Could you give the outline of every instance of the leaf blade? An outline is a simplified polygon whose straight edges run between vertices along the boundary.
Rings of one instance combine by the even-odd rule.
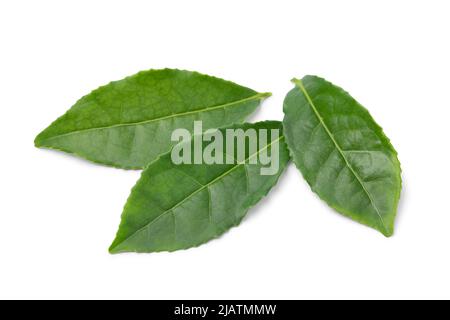
[[[149,166],[144,172],[130,195],[122,215],[122,221],[115,239],[109,249],[111,253],[132,252],[149,252],[172,251],[195,247],[219,236],[229,229],[239,224],[245,216],[249,208],[253,206],[268,193],[278,180],[289,160],[288,152],[284,140],[284,136],[278,137],[280,156],[280,166],[277,174],[270,176],[261,176],[259,170],[261,166],[242,163],[230,165],[186,165],[176,166],[171,163],[169,154],[164,155]],[[281,130],[282,126],[280,122],[265,122],[256,124],[239,126],[233,126],[237,128],[275,128]],[[271,149],[275,139],[266,148]],[[263,152],[262,148],[258,148],[258,153]]]
[[[205,130],[243,122],[259,105],[262,100],[268,97],[270,93],[259,93],[231,82],[198,73],[173,69],[145,71],[119,81],[113,82],[96,90],[79,100],[70,110],[37,136],[35,140],[35,147],[54,149],[70,153],[94,162],[126,169],[141,169],[159,155],[168,151],[173,144],[170,140],[170,133],[177,128],[191,129],[194,120],[203,120]]]
[[[397,153],[386,136],[370,115],[368,111],[342,89],[319,77],[307,76],[301,80],[293,79],[296,87],[287,95],[284,106],[285,118],[283,122],[287,143],[294,161],[315,193],[332,207],[345,216],[378,230],[388,237],[393,234],[394,224],[401,188],[401,171]]]

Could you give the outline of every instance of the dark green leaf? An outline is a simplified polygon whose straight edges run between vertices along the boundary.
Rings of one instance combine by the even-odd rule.
[[[110,253],[173,251],[197,246],[219,236],[232,227],[238,225],[251,207],[264,197],[275,184],[289,161],[289,155],[281,130],[283,125],[279,122],[261,122],[256,124],[248,124],[232,127],[234,128],[279,130],[279,136],[269,133],[267,139],[258,134],[259,141],[266,142],[257,148],[255,152],[249,152],[248,143],[245,152],[245,163],[202,165],[173,164],[170,153],[164,155],[152,163],[143,171],[142,176],[132,191],[124,210],[120,227],[116,237],[110,249]],[[269,155],[275,155],[277,143],[279,148],[279,166],[274,175],[262,175],[260,170],[263,166],[259,160],[257,164],[249,164],[249,159],[253,159],[269,151]],[[220,129],[221,133],[226,129]]]
[[[292,80],[297,86],[287,95],[284,105],[284,130],[288,146],[294,161],[313,190],[325,201],[339,212],[361,223],[381,231],[385,235],[390,237],[393,233],[396,213],[401,190],[401,171],[396,152],[382,130],[375,122],[367,110],[342,89],[320,78],[313,76],[307,76],[301,80]]]
[[[166,69],[141,72],[123,80],[111,83],[94,91],[77,102],[68,112],[40,134],[34,142],[37,147],[56,149],[74,154],[97,163],[128,169],[140,169],[161,154],[170,150],[172,143],[170,139],[172,131],[177,128],[192,128],[193,120],[202,120],[204,129],[221,127],[235,123],[242,123],[259,105],[261,100],[270,95],[258,93],[252,90],[227,81],[193,72]]]

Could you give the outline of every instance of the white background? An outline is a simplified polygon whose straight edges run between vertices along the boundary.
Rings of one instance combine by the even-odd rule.
[[[448,0],[404,1],[242,1],[168,1],[15,1],[0,1],[0,107],[2,119],[0,128],[1,154],[0,163],[0,298],[107,298],[200,299],[233,298],[237,299],[308,298],[450,298],[450,241],[449,178],[450,4]],[[240,227],[199,248],[174,253],[109,255],[107,249],[116,234],[123,205],[140,174],[95,165],[58,152],[35,149],[32,142],[37,134],[65,111],[79,98],[99,86],[146,69],[165,67],[194,70],[231,80],[259,91],[270,91],[274,94],[250,120],[282,119],[282,100],[292,86],[289,79],[307,74],[320,75],[343,87],[368,108],[397,148],[403,169],[404,186],[394,237],[387,239],[377,232],[342,217],[330,209],[313,194],[293,165],[289,167],[279,184],[263,202],[251,211]]]

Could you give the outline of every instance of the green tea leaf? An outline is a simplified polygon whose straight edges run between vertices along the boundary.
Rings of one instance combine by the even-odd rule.
[[[259,105],[261,100],[271,95],[266,93],[261,94],[252,90],[224,80],[194,72],[166,69],[145,71],[131,77],[111,83],[94,91],[80,100],[64,115],[36,137],[35,146],[59,150],[74,154],[97,163],[128,169],[141,169],[161,154],[169,151],[172,145],[171,134],[174,129],[183,127],[191,128],[194,120],[202,120],[204,129],[221,127],[235,123],[242,123]]]
[[[307,76],[300,80],[292,80],[297,86],[287,95],[284,105],[284,130],[288,147],[295,163],[314,192],[340,213],[370,227],[377,229],[386,236],[392,236],[394,229],[394,223],[401,190],[401,170],[396,151],[381,129],[375,122],[367,110],[342,89],[320,78],[313,76]]]
[[[198,246],[221,235],[229,229],[239,224],[249,209],[262,199],[277,182],[289,160],[289,156],[282,132],[282,122],[262,122],[255,124],[248,124],[230,127],[236,129],[275,130],[280,132],[278,136],[269,131],[267,138],[258,132],[257,139],[260,144],[254,153],[246,144],[244,160],[233,164],[192,165],[186,164],[176,165],[172,162],[171,153],[165,154],[151,164],[143,171],[142,176],[132,191],[124,210],[120,227],[115,240],[110,248],[110,253],[133,252],[148,252],[171,251]],[[259,161],[253,165],[251,160],[264,156],[275,156],[279,155],[279,166],[273,175],[261,175],[261,168],[265,166]],[[228,158],[232,157],[225,147],[220,149]],[[226,137],[224,146],[230,139]],[[224,133],[224,128],[217,131]],[[279,153],[275,152],[278,145]],[[209,144],[203,141],[203,146]]]

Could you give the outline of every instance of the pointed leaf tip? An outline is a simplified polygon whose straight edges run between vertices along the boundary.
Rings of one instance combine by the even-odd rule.
[[[377,230],[387,237],[394,235],[394,223],[401,191],[401,170],[396,151],[380,127],[365,108],[355,101],[347,92],[324,79],[316,76],[306,76],[301,80],[295,79],[291,81],[297,85],[287,96],[284,105],[284,134],[294,162],[314,192],[330,206],[342,214]]]
[[[143,172],[141,178],[133,189],[123,212],[120,226],[115,239],[109,250],[111,254],[127,252],[151,253],[165,251],[169,252],[196,247],[220,236],[225,232],[240,223],[249,209],[261,200],[276,184],[289,161],[289,154],[282,135],[260,135],[260,130],[271,132],[276,129],[282,132],[282,123],[275,121],[258,122],[260,123],[236,125],[220,129],[224,138],[227,129],[254,129],[257,133],[257,139],[264,139],[264,143],[256,142],[257,149],[255,154],[249,145],[245,146],[246,161],[231,164],[175,165],[171,158],[170,152],[165,154],[149,165]],[[265,175],[260,172],[264,165],[260,163],[250,164],[250,159],[269,149],[273,152],[272,146],[277,146],[279,158],[279,169],[271,175]]]
[[[125,169],[142,169],[161,154],[168,152],[175,143],[169,138],[179,123],[189,123],[201,119],[205,125],[204,129],[211,129],[244,122],[259,106],[264,98],[270,97],[269,93],[260,93],[232,82],[194,72],[170,69],[144,71],[119,81],[112,82],[95,90],[81,99],[66,113],[54,122],[39,135],[44,139],[34,141],[37,148],[42,146],[67,152],[93,162]],[[140,139],[135,139],[136,127],[141,129]],[[220,112],[230,108],[234,112]]]

